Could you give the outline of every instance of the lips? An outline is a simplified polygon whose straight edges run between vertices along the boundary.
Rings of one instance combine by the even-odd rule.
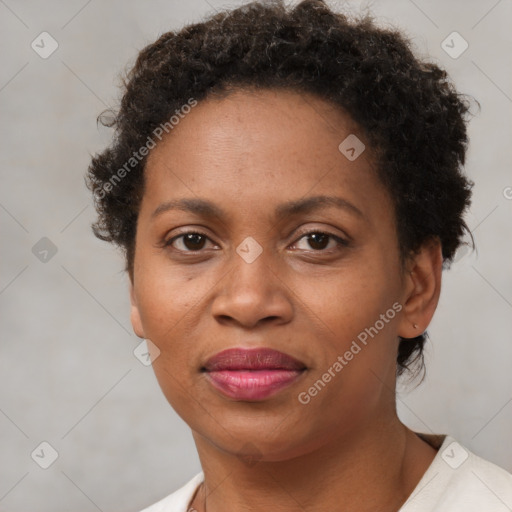
[[[222,351],[211,358],[207,361],[204,367],[205,371],[215,371],[230,370],[234,371],[247,370],[302,370],[307,367],[295,358],[283,353],[269,348],[253,349],[239,349],[235,348]]]
[[[307,369],[304,363],[286,354],[269,348],[249,349],[236,348],[222,351],[208,360],[202,369],[206,374],[208,382],[217,390],[226,396],[233,399],[255,401],[262,400],[273,395],[294,383]]]

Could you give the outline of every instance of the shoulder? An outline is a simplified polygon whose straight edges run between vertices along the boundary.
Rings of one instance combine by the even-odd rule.
[[[183,486],[171,494],[159,501],[141,511],[142,512],[187,512],[190,503],[199,485],[203,482],[204,476],[203,472],[201,472],[196,475]]]
[[[512,475],[504,469],[478,456],[465,447],[450,436],[445,437],[431,465],[400,512],[425,512],[429,511],[470,512],[480,512],[484,510],[492,510],[493,512],[510,511],[512,507]]]

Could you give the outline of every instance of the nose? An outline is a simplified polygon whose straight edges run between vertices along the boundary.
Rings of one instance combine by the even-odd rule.
[[[234,251],[231,264],[233,269],[218,283],[218,289],[212,305],[212,314],[219,323],[226,324],[232,323],[247,328],[253,328],[259,324],[273,322],[277,324],[283,324],[289,322],[293,316],[292,292],[287,285],[285,273],[280,272],[267,248],[255,260],[245,259]]]

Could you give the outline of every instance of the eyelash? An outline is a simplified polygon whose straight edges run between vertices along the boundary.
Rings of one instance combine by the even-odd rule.
[[[334,249],[318,249],[320,250],[311,249],[311,252],[320,253],[324,253],[328,254],[340,249],[340,248],[349,246],[349,242],[346,240],[338,236],[331,233],[322,231],[317,229],[318,230],[313,230],[302,233],[300,237],[294,243],[294,244],[303,238],[309,235],[314,234],[319,234],[328,236],[330,239],[334,239],[339,245],[339,247]],[[172,247],[173,242],[187,235],[193,234],[194,235],[199,235],[211,241],[208,236],[208,235],[200,231],[188,231],[180,234],[164,242],[163,247]],[[178,252],[183,253],[197,254],[204,251],[200,250],[194,251],[189,250],[173,249]]]

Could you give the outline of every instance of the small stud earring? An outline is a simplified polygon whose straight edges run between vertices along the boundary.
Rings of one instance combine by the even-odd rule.
[[[413,325],[414,330],[415,329],[419,328],[418,327],[418,326],[415,322]]]

